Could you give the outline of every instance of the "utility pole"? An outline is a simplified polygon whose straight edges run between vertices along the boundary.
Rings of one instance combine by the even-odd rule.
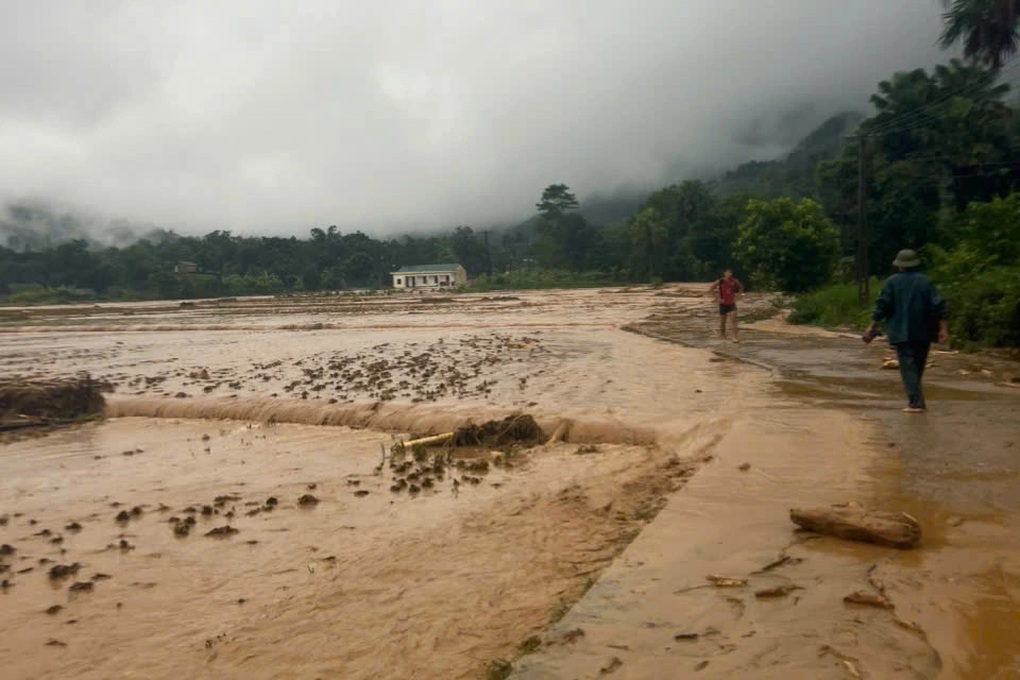
[[[491,253],[489,243],[489,236],[490,230],[482,230],[485,245],[486,253],[486,269],[488,277],[492,277],[492,266]]]
[[[858,134],[858,213],[856,270],[857,270],[859,302],[860,308],[864,309],[869,305],[870,297],[870,285],[868,271],[868,249],[866,223],[867,203],[867,196],[865,176],[865,167],[866,155],[865,146],[867,138],[864,134]]]

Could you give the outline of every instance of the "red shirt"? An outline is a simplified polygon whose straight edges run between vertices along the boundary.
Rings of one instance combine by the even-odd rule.
[[[725,278],[718,280],[718,287],[720,304],[730,306],[735,305],[735,297],[737,293],[741,292],[742,286],[740,282],[735,278],[726,279]]]

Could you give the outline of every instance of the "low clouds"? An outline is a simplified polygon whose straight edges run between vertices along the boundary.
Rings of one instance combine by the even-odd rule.
[[[657,185],[745,160],[779,155],[807,129],[840,108],[863,108],[877,81],[894,72],[946,59],[937,49],[940,4],[934,0],[857,0],[841,4],[802,0],[635,0],[544,2],[529,0],[379,0],[373,3],[255,0],[136,3],[117,0],[22,2],[0,1],[0,202],[52,199],[106,215],[196,233],[218,228],[244,233],[306,234],[309,227],[332,224],[379,234],[468,223],[489,224],[525,217],[546,184],[566,181],[582,196]]]

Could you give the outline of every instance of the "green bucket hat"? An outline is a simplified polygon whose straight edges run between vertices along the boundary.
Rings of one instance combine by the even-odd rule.
[[[893,265],[897,267],[908,268],[918,267],[921,263],[917,253],[913,250],[905,249],[900,251],[893,262]]]

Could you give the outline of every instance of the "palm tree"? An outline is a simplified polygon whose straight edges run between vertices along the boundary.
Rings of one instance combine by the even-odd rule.
[[[1020,39],[1018,24],[1020,17],[1020,0],[942,0],[947,12],[943,14],[945,27],[939,41],[944,49],[962,40],[964,56],[968,59],[997,69],[1017,52]]]

